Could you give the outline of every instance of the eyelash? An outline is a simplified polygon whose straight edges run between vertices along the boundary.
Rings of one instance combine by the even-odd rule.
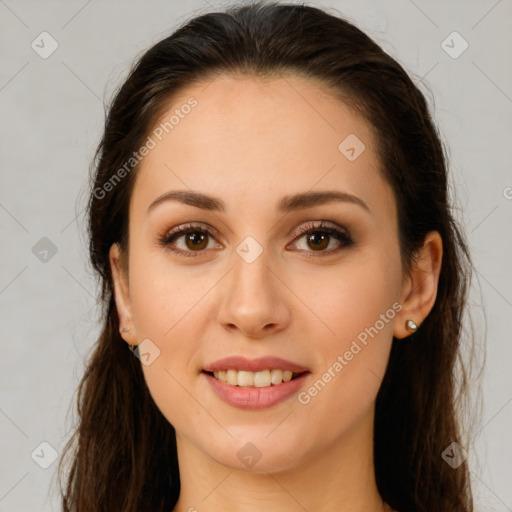
[[[335,238],[344,245],[334,250],[324,251],[315,254],[315,251],[309,251],[299,250],[299,252],[310,253],[305,257],[320,257],[333,254],[338,252],[344,247],[349,247],[355,243],[346,229],[339,229],[326,224],[323,220],[318,224],[310,222],[301,227],[295,234],[294,240],[301,238],[305,235],[320,232]],[[199,225],[190,223],[180,226],[169,232],[159,239],[160,244],[175,253],[187,257],[198,257],[206,250],[196,251],[185,251],[176,248],[171,245],[173,241],[180,238],[184,235],[192,233],[201,233],[213,238],[215,233]]]

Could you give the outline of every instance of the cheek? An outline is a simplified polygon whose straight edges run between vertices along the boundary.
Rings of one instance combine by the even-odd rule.
[[[320,343],[325,339],[325,346],[337,350],[350,346],[350,342],[360,336],[363,341],[365,331],[376,324],[378,331],[382,331],[383,338],[387,338],[392,331],[393,320],[396,314],[396,306],[392,307],[399,296],[400,266],[396,259],[382,257],[375,251],[366,253],[359,253],[346,259],[337,267],[333,267],[329,270],[323,269],[314,273],[301,272],[301,279],[296,281],[296,292],[316,315],[323,325],[322,335],[317,337]]]
[[[400,267],[397,261],[370,254],[358,257],[357,263],[351,262],[346,268],[330,274],[328,281],[316,280],[317,293],[311,296],[310,306],[318,315],[322,322],[310,336],[314,341],[319,360],[317,377],[298,399],[310,411],[315,411],[315,416],[329,416],[336,419],[337,428],[345,422],[352,422],[368,408],[375,399],[387,366],[393,337],[393,326],[397,312],[402,308],[397,301]],[[306,280],[300,293],[304,295],[307,284]]]
[[[133,320],[138,340],[148,339],[156,345],[159,356],[155,363],[143,368],[149,378],[158,386],[172,382],[170,374],[183,383],[186,373],[190,371],[191,362],[200,349],[202,324],[207,316],[204,310],[204,296],[217,280],[216,276],[210,276],[207,272],[195,277],[188,272],[176,267],[171,267],[165,257],[154,258],[149,265],[146,258],[137,258],[135,253],[130,263],[130,290]]]
[[[130,262],[130,292],[133,318],[139,339],[146,338],[152,338],[166,344],[170,343],[177,338],[174,332],[189,328],[193,325],[189,319],[196,314],[203,297],[216,281],[216,276],[192,267],[181,268],[170,264],[168,259],[163,253],[154,257],[148,263],[148,258],[137,258],[136,252]]]
[[[157,347],[156,351],[158,355],[149,365],[142,365],[144,376],[151,395],[156,405],[169,422],[177,429],[187,429],[187,421],[200,413],[196,402],[190,399],[190,378],[195,370],[194,362],[200,349],[201,335],[206,316],[204,309],[207,302],[202,298],[219,278],[205,273],[195,276],[176,268],[171,268],[164,258],[156,258],[149,264],[143,264],[134,255],[130,269],[130,288],[133,320],[139,341],[149,339]]]

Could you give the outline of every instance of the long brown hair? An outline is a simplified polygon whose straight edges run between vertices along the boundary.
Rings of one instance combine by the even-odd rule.
[[[341,17],[311,6],[257,2],[197,16],[148,50],[137,62],[113,99],[95,157],[95,172],[88,207],[88,223],[91,263],[100,280],[103,309],[103,327],[77,391],[78,423],[58,466],[64,512],[75,512],[171,510],[178,500],[180,485],[174,429],[155,405],[146,385],[140,364],[120,335],[108,254],[111,245],[117,242],[127,249],[128,207],[137,165],[127,169],[126,163],[143,142],[172,95],[189,85],[225,73],[278,76],[290,73],[318,80],[363,115],[376,132],[384,177],[392,186],[398,210],[400,250],[405,269],[409,269],[428,231],[436,230],[442,235],[444,252],[436,302],[418,331],[406,341],[394,340],[387,370],[377,397],[374,444],[376,481],[383,499],[399,512],[472,512],[473,506],[467,462],[454,469],[443,460],[442,453],[455,440],[464,446],[462,429],[456,406],[467,390],[466,373],[456,370],[461,348],[463,318],[471,273],[471,262],[463,233],[452,213],[446,156],[424,96],[401,66],[363,32]],[[70,464],[66,488],[62,489],[61,473],[68,457]],[[121,180],[114,181],[114,175],[124,166]]]

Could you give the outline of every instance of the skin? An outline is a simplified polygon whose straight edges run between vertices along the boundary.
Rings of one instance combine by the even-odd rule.
[[[375,483],[372,447],[375,399],[386,369],[393,338],[407,337],[406,319],[414,319],[419,326],[435,303],[443,246],[438,232],[429,233],[410,273],[405,274],[400,261],[396,205],[392,190],[382,176],[374,135],[368,123],[319,83],[297,76],[265,79],[248,76],[223,76],[190,87],[174,97],[162,119],[166,119],[193,95],[199,103],[143,160],[137,173],[129,210],[129,260],[115,243],[110,252],[117,307],[124,339],[133,346],[148,338],[160,349],[160,356],[142,369],[154,401],[176,431],[182,491],[174,512],[231,510],[244,511],[347,511],[392,510],[382,502]],[[216,396],[200,371],[206,364],[231,354],[254,358],[270,354],[299,363],[311,371],[301,391],[307,390],[350,346],[360,332],[373,325],[396,302],[402,308],[307,405],[299,402],[296,395],[268,409],[246,411],[226,404]],[[158,242],[159,236],[188,221],[214,227],[218,232],[196,258],[176,255]],[[356,195],[368,205],[370,212],[351,202],[331,202],[283,214],[275,209],[282,196],[311,191],[336,190]],[[324,220],[349,230],[355,244],[347,247],[331,236],[328,248],[319,250],[295,230],[309,222]],[[163,202],[148,213],[148,205],[170,190],[195,190],[220,198],[226,203],[226,212],[211,212],[175,201]],[[250,234],[264,250],[254,262],[248,263],[235,252],[238,245]],[[349,161],[337,147],[350,134],[356,134],[366,148],[355,161]],[[261,452],[261,459],[249,469],[236,454],[249,441]],[[183,250],[193,251],[183,236],[173,243]]]

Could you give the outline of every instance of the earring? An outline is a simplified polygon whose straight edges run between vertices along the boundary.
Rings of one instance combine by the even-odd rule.
[[[122,330],[121,328],[121,333],[125,333],[129,331],[131,329],[129,328],[123,328]]]
[[[417,331],[418,327],[418,326],[414,320],[413,320],[410,319],[406,321],[406,328],[413,333]]]

